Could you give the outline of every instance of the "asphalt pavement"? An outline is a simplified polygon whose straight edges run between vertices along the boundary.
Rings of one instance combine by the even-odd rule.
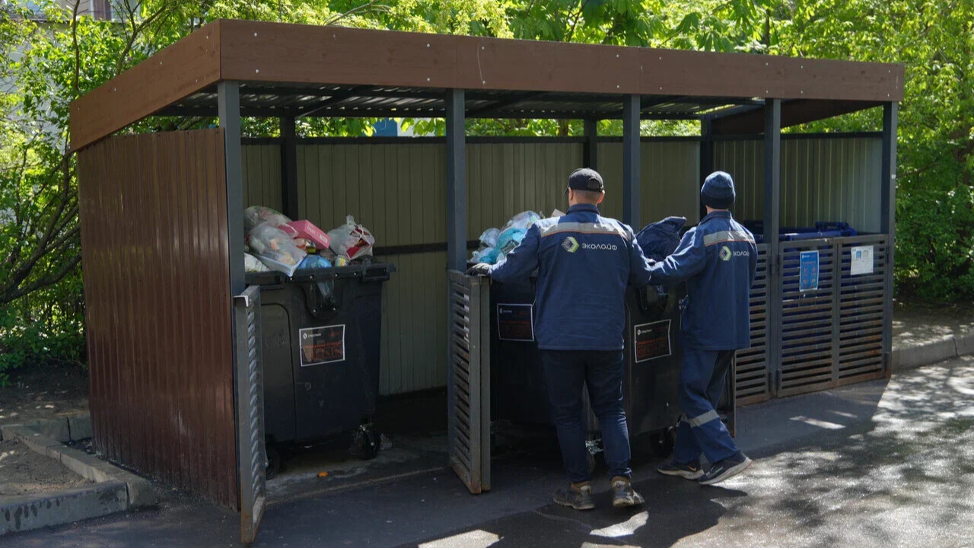
[[[648,498],[646,507],[619,511],[609,507],[607,479],[601,479],[596,511],[580,513],[550,504],[550,493],[563,481],[557,454],[514,455],[494,463],[492,492],[471,497],[453,473],[443,470],[424,473],[397,481],[336,492],[275,505],[267,510],[256,545],[262,546],[580,547],[599,546],[968,546],[974,544],[974,414],[974,357],[964,357],[912,371],[896,373],[891,381],[880,381],[748,407],[739,412],[739,446],[758,460],[746,473],[717,487],[700,487],[697,483],[655,475],[651,463],[635,465],[636,487]],[[0,538],[0,546],[227,546],[239,543],[239,517],[218,507],[175,492],[160,508]]]

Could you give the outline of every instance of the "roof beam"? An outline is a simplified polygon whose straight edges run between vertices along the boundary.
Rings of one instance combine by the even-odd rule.
[[[781,104],[781,127],[783,128],[829,118],[881,105],[883,102],[867,101],[825,100],[794,100]],[[764,132],[765,107],[736,113],[713,119],[711,129],[713,135],[758,134]]]
[[[467,112],[466,118],[480,118],[482,114],[487,112],[498,111],[502,109],[512,107],[519,103],[544,95],[544,92],[528,92],[506,97],[502,96],[503,99],[492,104]]]

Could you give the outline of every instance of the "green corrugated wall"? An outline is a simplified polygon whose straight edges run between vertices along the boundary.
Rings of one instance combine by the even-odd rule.
[[[880,174],[882,142],[880,137],[856,137],[852,138],[821,138],[783,139],[781,145],[781,196],[780,225],[785,226],[811,226],[817,221],[845,221],[861,232],[880,232]],[[743,141],[717,141],[714,147],[714,168],[727,171],[733,176],[738,197],[735,215],[738,219],[764,219],[764,203],[763,142],[756,140]]]
[[[348,213],[374,233],[378,246],[432,244],[446,241],[445,145],[427,142],[409,144],[300,144],[297,149],[299,214],[327,231],[342,223]],[[444,386],[446,373],[445,354],[445,251],[383,257],[397,267],[383,298],[380,393],[388,395]],[[880,141],[876,138],[784,140],[782,146],[782,225],[798,225],[828,218],[851,221],[855,227],[878,227],[878,212],[867,212],[869,200],[878,205]],[[476,239],[487,227],[499,227],[513,215],[528,209],[550,214],[553,209],[567,209],[563,193],[568,173],[583,163],[581,143],[468,143],[469,239]],[[699,142],[685,140],[642,142],[642,224],[671,215],[683,215],[693,224],[698,220]],[[715,167],[732,172],[738,187],[738,218],[763,217],[763,151],[761,141],[715,143]],[[281,209],[280,152],[279,145],[245,145],[243,149],[245,205],[259,203]],[[622,143],[600,143],[598,163],[608,190],[602,213],[620,218],[622,207],[621,173]],[[876,181],[851,197],[852,182]],[[812,160],[817,155],[825,160],[820,168]]]

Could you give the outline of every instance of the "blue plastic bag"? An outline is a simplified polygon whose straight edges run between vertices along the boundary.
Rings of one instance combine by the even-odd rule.
[[[296,270],[300,270],[322,268],[328,268],[333,267],[330,261],[323,257],[315,254],[312,254],[305,257]]]
[[[649,224],[636,234],[636,240],[647,258],[657,261],[662,261],[676,250],[681,240],[681,230],[687,222],[685,217],[672,216],[657,222]]]
[[[499,236],[496,248],[505,255],[518,246],[526,234],[526,230],[512,227],[502,232]]]

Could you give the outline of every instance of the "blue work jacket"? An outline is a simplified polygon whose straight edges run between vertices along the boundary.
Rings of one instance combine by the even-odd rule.
[[[683,304],[681,341],[684,346],[708,351],[745,349],[750,347],[749,291],[753,283],[757,259],[757,251],[753,235],[733,219],[729,211],[715,211],[704,218],[697,226],[686,233],[676,251],[664,260],[651,265],[651,284],[670,285],[686,280],[688,295]]]
[[[507,255],[505,262],[491,268],[490,277],[505,284],[526,280],[538,269],[535,302],[535,331],[539,348],[553,350],[622,350],[624,346],[623,333],[626,321],[624,298],[627,285],[644,286],[649,282],[649,265],[634,237],[632,229],[617,220],[601,217],[595,205],[575,205],[562,217],[541,220],[532,225],[519,245]]]

